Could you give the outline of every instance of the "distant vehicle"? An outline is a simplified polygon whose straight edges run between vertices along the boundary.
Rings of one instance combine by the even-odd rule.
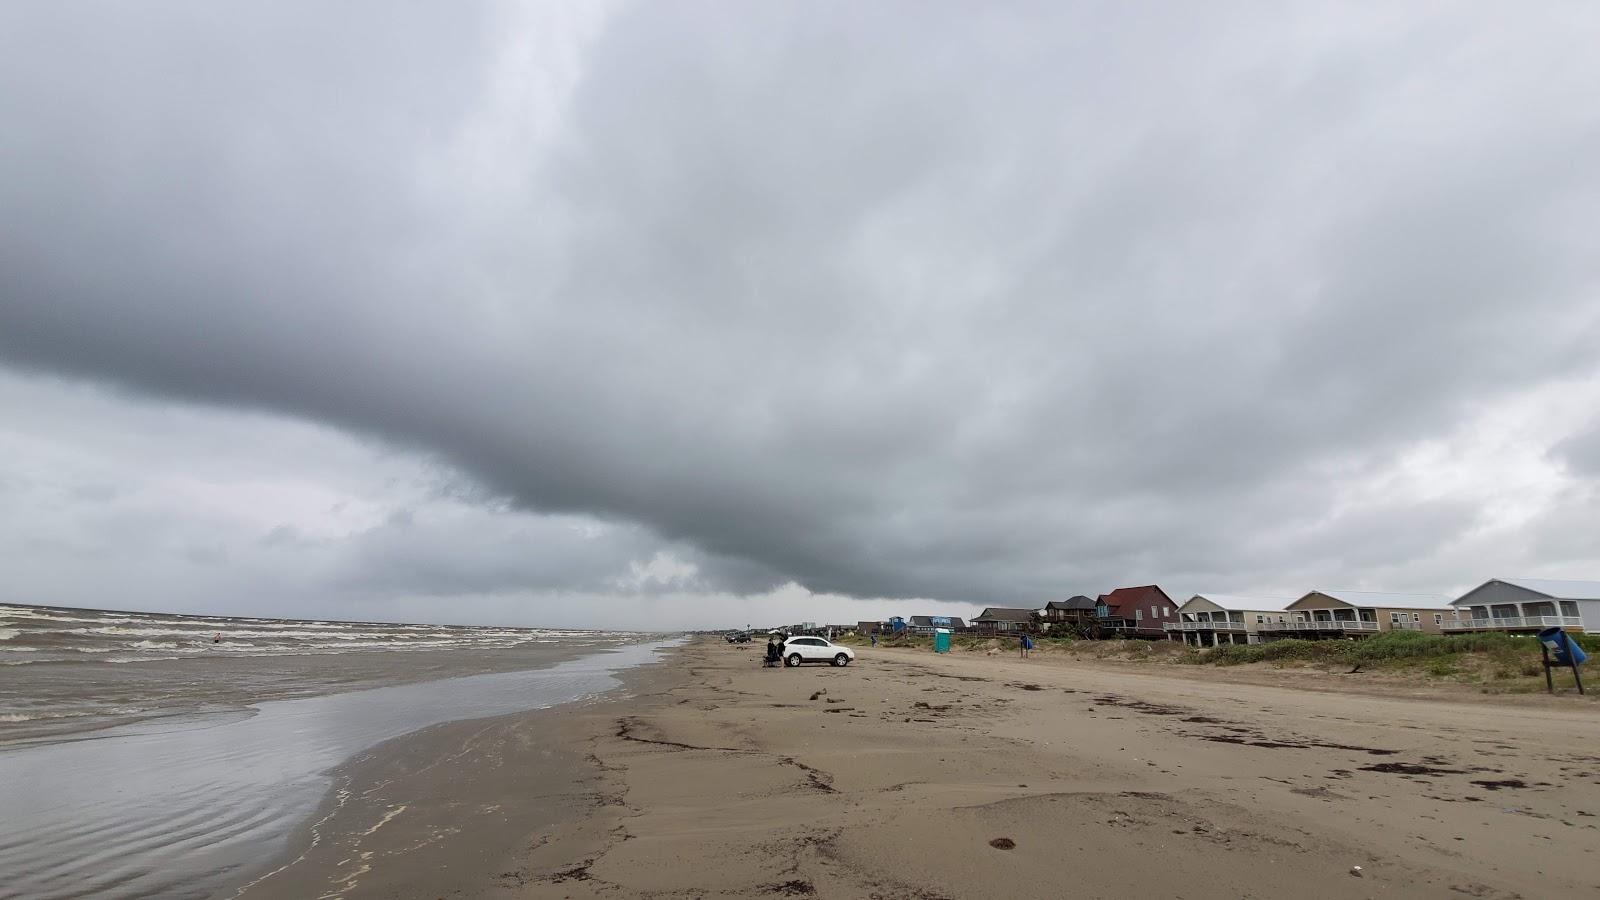
[[[732,632],[725,636],[728,643],[748,643],[751,639],[749,633],[745,632]]]
[[[835,644],[821,637],[792,637],[784,642],[783,655],[785,665],[791,667],[798,666],[805,662],[828,662],[835,666],[847,666],[856,656],[851,649]]]

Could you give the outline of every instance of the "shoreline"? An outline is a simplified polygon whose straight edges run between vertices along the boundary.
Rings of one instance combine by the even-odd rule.
[[[543,847],[556,828],[582,825],[597,795],[591,762],[582,751],[596,717],[605,718],[634,697],[671,677],[667,662],[674,648],[664,648],[650,661],[612,674],[621,683],[600,694],[545,708],[441,723],[375,744],[330,771],[334,782],[316,809],[292,830],[282,849],[271,860],[226,886],[217,897],[253,900],[379,896],[477,896],[522,880],[511,868],[520,854]]]
[[[244,712],[143,722],[46,744],[14,746],[0,750],[0,802],[17,837],[0,843],[0,867],[11,874],[0,885],[0,897],[148,896],[205,897],[263,871],[262,856],[277,857],[283,844],[326,799],[334,774],[390,740],[451,723],[500,717],[580,701],[618,686],[617,673],[654,660],[662,642],[645,642],[575,653],[542,654],[535,666],[257,703]]]

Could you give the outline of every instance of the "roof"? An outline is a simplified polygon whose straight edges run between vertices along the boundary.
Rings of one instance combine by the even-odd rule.
[[[1049,601],[1046,605],[1045,609],[1066,610],[1080,610],[1091,611],[1096,608],[1096,602],[1085,596],[1079,595],[1064,601]]]
[[[973,619],[974,622],[989,621],[1024,622],[1030,622],[1035,610],[1029,609],[1005,608],[985,608],[981,614]]]
[[[1197,594],[1185,602],[1185,606],[1197,599],[1205,600],[1227,611],[1270,611],[1274,612],[1285,611],[1289,605],[1295,602],[1297,598],[1251,597],[1237,595],[1215,594]]]
[[[1546,595],[1554,599],[1579,600],[1600,600],[1600,581],[1585,581],[1519,578],[1503,578],[1494,580]]]
[[[1178,605],[1167,593],[1156,585],[1121,587],[1100,596],[1099,600],[1107,606],[1109,611],[1115,612],[1125,604],[1141,606],[1149,602],[1152,593],[1165,599],[1161,603],[1174,606]]]
[[[1420,593],[1318,589],[1316,592],[1357,607],[1404,608],[1443,610],[1452,608],[1452,598],[1434,594]]]
[[[937,627],[966,628],[965,624],[960,617],[928,616],[912,616],[908,620],[911,625],[917,627]]]

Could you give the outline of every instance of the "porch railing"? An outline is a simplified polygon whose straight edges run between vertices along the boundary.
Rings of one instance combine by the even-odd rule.
[[[1163,629],[1167,631],[1201,631],[1208,630],[1241,631],[1247,630],[1246,623],[1242,621],[1220,620],[1210,621],[1188,621],[1163,623]]]
[[[1460,631],[1557,627],[1582,627],[1581,617],[1571,616],[1523,616],[1521,617],[1505,617],[1446,620],[1441,624],[1444,631]]]
[[[1276,622],[1265,622],[1258,625],[1258,629],[1264,631],[1295,631],[1299,632],[1320,631],[1336,631],[1375,632],[1379,630],[1379,624],[1374,621],[1324,620],[1313,620],[1311,621]]]

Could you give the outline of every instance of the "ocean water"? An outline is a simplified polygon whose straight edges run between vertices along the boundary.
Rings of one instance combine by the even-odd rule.
[[[0,604],[0,664],[9,666],[86,661],[116,664],[216,655],[269,656],[334,654],[362,650],[415,651],[450,649],[497,649],[591,637],[614,637],[613,633],[566,630],[221,617],[73,609]]]
[[[521,670],[449,676],[372,688],[249,703],[235,687],[231,702],[196,711],[179,702],[160,717],[12,743],[0,750],[0,899],[35,900],[76,897],[210,897],[236,877],[254,872],[280,852],[293,827],[311,813],[332,785],[329,770],[371,745],[441,722],[505,714],[578,700],[616,686],[615,671],[651,661],[657,650],[673,642],[614,636],[574,635],[580,646],[526,645],[534,631],[488,628],[474,635],[428,626],[371,626],[336,623],[234,624],[239,642],[254,641],[293,685],[325,685],[328,670],[396,659],[393,647],[327,652],[337,632],[358,643],[398,642],[401,628],[434,635],[408,645],[410,661],[433,658],[418,651],[422,641],[484,641],[483,650],[436,649],[454,659],[474,653],[523,653]],[[204,641],[189,624],[123,614],[134,621],[113,623],[91,615],[52,616],[50,629],[85,629],[84,642]],[[203,655],[142,666],[105,664],[102,669],[200,673],[231,663]],[[61,658],[75,652],[68,637],[39,635],[40,626],[31,622],[33,643]],[[85,665],[69,659],[55,668],[82,679]],[[319,659],[314,675],[296,678],[295,669]],[[132,658],[142,650],[122,647],[108,651]],[[568,657],[543,668],[525,667],[564,656]],[[1,678],[39,667],[13,668]]]
[[[638,641],[638,635],[593,631],[213,617],[0,605],[0,747],[160,717],[235,710],[257,702],[471,674],[531,668],[579,653]]]

